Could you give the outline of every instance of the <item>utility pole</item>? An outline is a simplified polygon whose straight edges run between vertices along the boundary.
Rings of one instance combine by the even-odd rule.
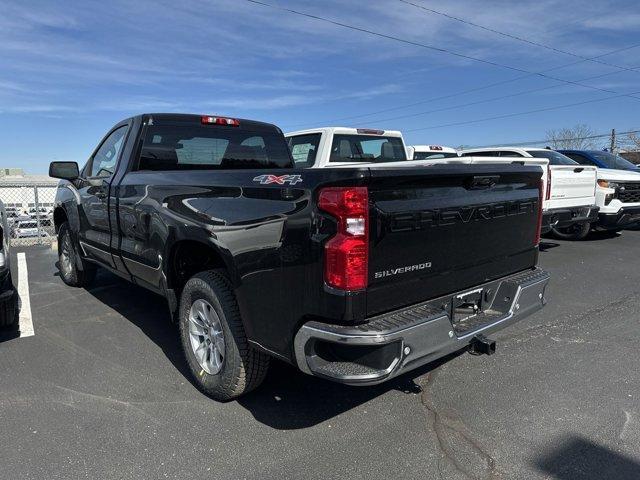
[[[611,132],[610,153],[615,153],[616,143],[616,138],[615,127]]]

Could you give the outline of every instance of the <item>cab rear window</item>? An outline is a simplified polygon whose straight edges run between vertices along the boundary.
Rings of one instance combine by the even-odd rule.
[[[146,128],[138,163],[138,170],[184,170],[288,168],[294,166],[284,137],[274,132],[255,132],[239,128],[213,125],[187,126],[157,125]]]
[[[330,162],[385,162],[406,161],[406,154],[402,140],[397,137],[387,137],[375,135],[339,135],[334,135],[330,158]]]

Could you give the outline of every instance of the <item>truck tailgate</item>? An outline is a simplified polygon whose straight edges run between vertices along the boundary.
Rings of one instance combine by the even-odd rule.
[[[550,165],[551,185],[549,199],[546,203],[544,208],[559,208],[595,204],[596,167],[580,165]]]
[[[384,168],[370,169],[369,200],[370,204],[369,285],[367,291],[367,316],[390,310],[461,290],[535,266],[538,252],[535,242],[540,202],[539,198],[542,170],[535,166],[505,165],[462,165],[458,164],[388,170]]]

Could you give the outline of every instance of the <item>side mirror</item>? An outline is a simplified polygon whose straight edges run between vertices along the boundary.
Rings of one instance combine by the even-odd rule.
[[[79,172],[79,168],[77,162],[63,161],[55,161],[50,163],[49,172],[49,176],[55,178],[63,179],[67,180],[72,181],[76,179],[80,176]]]

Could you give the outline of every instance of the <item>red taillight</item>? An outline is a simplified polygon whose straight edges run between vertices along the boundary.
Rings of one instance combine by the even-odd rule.
[[[227,117],[203,116],[201,118],[201,123],[204,124],[223,125],[232,126],[236,127],[240,125],[239,119],[225,118]]]
[[[549,165],[547,168],[547,176],[546,193],[545,198],[546,200],[550,200],[551,196],[551,170]]]
[[[535,236],[534,243],[535,247],[539,245],[541,238],[541,233],[543,214],[543,180],[541,179],[538,187],[539,193],[538,210],[536,231]]]
[[[357,131],[358,134],[380,135],[384,135],[384,130],[368,129],[362,128],[358,128]]]
[[[320,209],[332,215],[337,220],[338,228],[336,235],[325,244],[325,266],[324,270],[325,282],[332,287],[344,290],[358,290],[366,288],[368,281],[368,191],[366,187],[331,187],[320,190],[318,205]]]

